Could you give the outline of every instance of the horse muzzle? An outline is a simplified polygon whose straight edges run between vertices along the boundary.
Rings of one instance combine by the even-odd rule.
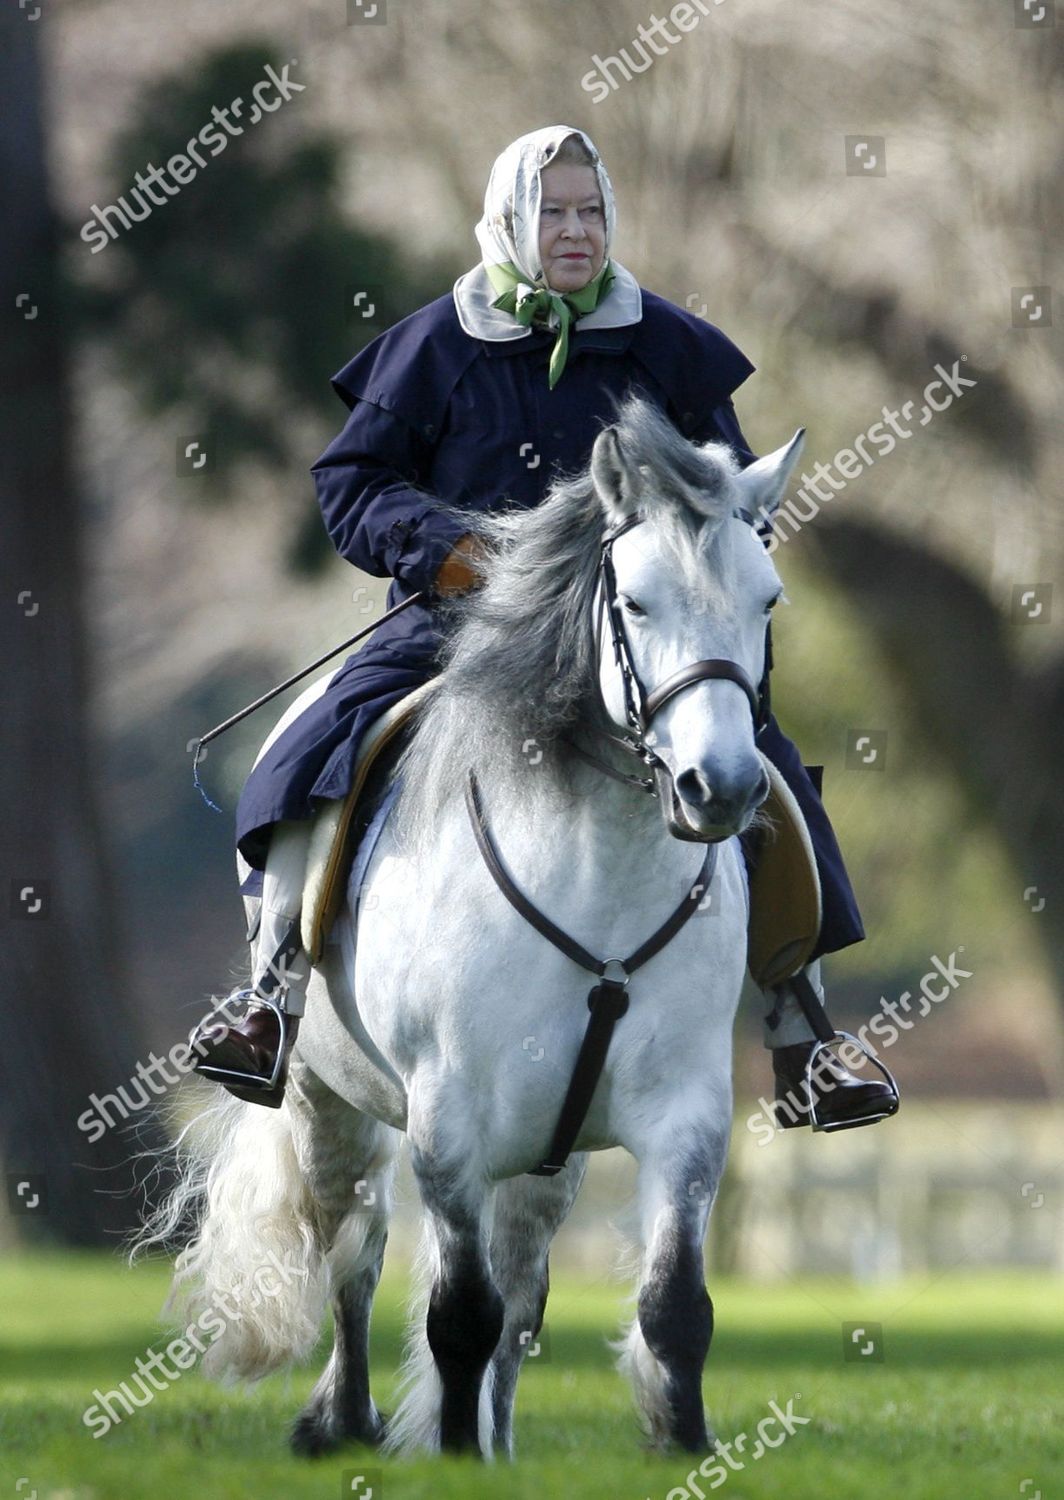
[[[673,777],[663,765],[655,768],[659,795],[667,828],[672,836],[685,841],[708,843],[718,842],[743,833],[768,795],[770,780],[760,764],[754,776],[729,779],[718,777],[711,786],[701,771],[690,768]]]

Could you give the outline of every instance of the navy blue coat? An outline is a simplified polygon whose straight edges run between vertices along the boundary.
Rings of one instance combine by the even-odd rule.
[[[546,374],[554,335],[538,328],[514,342],[483,342],[464,333],[450,293],[415,312],[362,349],[331,382],[351,412],[344,428],[312,468],[324,522],[340,555],[370,575],[391,577],[388,607],[419,590],[432,590],[437,571],[463,527],[440,514],[436,500],[489,510],[501,503],[536,506],[554,475],[586,467],[594,439],[629,390],[637,389],[664,409],[685,437],[726,441],[746,464],[754,459],[739,426],[730,396],[755,367],[720,330],[644,289],[642,321],[624,328],[573,330],[566,370],[552,392]],[[380,627],[336,672],[323,696],[278,739],[250,774],[237,809],[237,846],[255,868],[262,868],[273,822],[311,816],[320,800],[345,796],[359,739],[372,719],[435,671],[440,638],[433,608],[417,603]],[[858,909],[824,808],[795,748],[772,721],[760,743],[791,785],[809,819],[826,895],[820,951],[833,951],[863,937]]]

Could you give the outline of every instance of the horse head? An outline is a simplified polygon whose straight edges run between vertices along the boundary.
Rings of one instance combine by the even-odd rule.
[[[598,687],[605,716],[654,771],[667,828],[677,838],[710,843],[743,832],[768,793],[768,779],[755,741],[766,717],[768,620],[783,590],[772,559],[757,532],[755,518],[769,519],[778,505],[803,443],[802,430],[785,446],[740,471],[731,449],[720,444],[685,441],[658,409],[637,398],[626,403],[618,422],[598,435],[592,452],[591,477],[606,525],[595,605]]]

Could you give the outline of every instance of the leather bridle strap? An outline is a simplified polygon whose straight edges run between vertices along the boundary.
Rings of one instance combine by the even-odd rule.
[[[748,676],[738,664],[728,659],[703,659],[682,668],[653,690],[646,698],[644,706],[644,718],[647,723],[665,702],[690,683],[704,679],[727,679],[737,684],[747,697],[756,725],[758,721],[761,707],[758,694]]]
[[[646,742],[645,736],[654,715],[667,701],[688,685],[703,680],[730,680],[741,688],[748,701],[754,721],[755,737],[763,731],[770,714],[769,677],[771,665],[771,643],[769,629],[766,623],[765,662],[761,683],[756,688],[739,663],[726,659],[705,659],[688,664],[647,694],[639,677],[617,600],[616,580],[612,558],[612,543],[644,519],[638,513],[627,518],[603,537],[601,544],[599,613],[594,632],[595,660],[601,657],[602,616],[608,621],[615,662],[620,671],[626,719],[630,729],[624,743],[653,768],[662,762]],[[754,525],[753,519],[747,511],[737,507],[731,515],[745,524]]]
[[[478,846],[497,885],[518,912],[547,939],[581,966],[599,976],[604,975],[608,963],[621,962],[628,976],[635,972],[666,945],[697,909],[715,868],[718,844],[707,844],[702,866],[690,890],[666,921],[624,960],[602,960],[597,958],[544,914],[528,900],[512,880],[501,861],[488,828],[475,772],[469,768],[465,789],[466,802]]]
[[[571,736],[561,735],[559,737],[577,757],[619,782],[652,795],[657,795],[656,784],[652,777],[638,777],[623,772],[581,747]],[[592,725],[591,728],[633,753],[628,743]]]
[[[502,863],[489,832],[474,771],[469,768],[465,788],[466,805],[479,850],[498,888],[518,913],[563,953],[602,980],[588,994],[590,1016],[547,1155],[539,1166],[531,1170],[530,1175],[553,1175],[563,1169],[585,1118],[604,1065],[613,1027],[628,1008],[627,979],[667,944],[697,910],[714,874],[718,845],[708,843],[702,866],[689,892],[662,925],[626,959],[599,959],[539,910],[515,885]]]

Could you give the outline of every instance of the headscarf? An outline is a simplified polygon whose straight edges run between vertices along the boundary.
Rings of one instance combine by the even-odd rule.
[[[475,337],[494,339],[525,337],[533,321],[545,322],[557,331],[548,376],[551,389],[560,377],[568,355],[569,326],[575,317],[593,321],[589,326],[623,326],[641,319],[641,294],[633,276],[608,258],[616,221],[615,199],[608,173],[590,138],[572,126],[550,126],[518,138],[495,160],[487,185],[483,215],[475,230],[483,257],[481,265],[457,281],[454,294],[463,328]],[[541,170],[553,160],[563,140],[574,135],[583,142],[591,157],[604,209],[605,238],[603,266],[589,284],[576,293],[560,293],[547,285],[539,251],[540,210],[542,197]]]
[[[483,215],[475,231],[485,265],[512,263],[525,282],[543,284],[543,270],[539,248],[540,210],[542,195],[540,173],[554,158],[563,140],[576,135],[591,155],[604,210],[605,228],[604,260],[608,258],[616,221],[615,201],[610,179],[594,145],[582,131],[568,126],[549,126],[516,139],[495,161],[487,184]]]

